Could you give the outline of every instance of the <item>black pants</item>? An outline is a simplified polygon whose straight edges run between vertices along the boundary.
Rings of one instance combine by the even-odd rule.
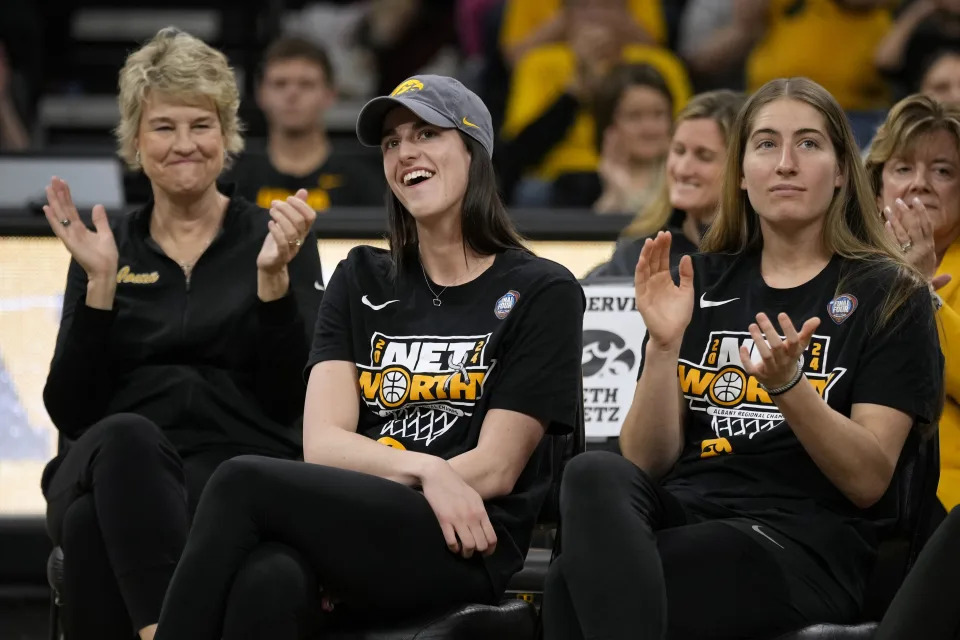
[[[449,551],[434,513],[421,493],[406,486],[371,475],[301,462],[281,461],[243,455],[223,464],[215,473],[201,499],[183,556],[176,570],[161,613],[157,640],[275,639],[281,640],[311,637],[324,622],[320,611],[321,591],[342,602],[328,618],[357,620],[390,619],[469,602],[492,603],[498,600],[482,558],[463,559]]]
[[[875,640],[900,640],[904,638],[923,638],[927,640],[954,640],[960,637],[960,610],[957,606],[956,597],[957,580],[960,575],[960,507],[955,507],[937,529],[926,545],[895,597],[883,619],[875,636]]]
[[[852,601],[802,548],[766,526],[745,518],[709,519],[690,510],[628,460],[608,452],[590,452],[576,457],[566,468],[561,491],[562,553],[549,569],[544,598],[544,625],[546,640],[682,639],[762,638],[802,627],[811,622],[847,622],[858,614],[858,604]]]
[[[64,582],[62,586],[62,621],[69,640],[130,640],[138,629],[157,622],[163,598],[187,537],[191,513],[207,480],[217,466],[237,452],[213,451],[182,459],[157,426],[137,414],[115,414],[95,424],[71,445],[44,489],[47,502],[47,528],[52,541],[64,551]]]

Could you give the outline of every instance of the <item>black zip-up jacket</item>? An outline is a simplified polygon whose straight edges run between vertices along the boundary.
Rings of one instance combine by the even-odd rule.
[[[220,232],[197,262],[188,281],[177,262],[165,255],[148,233],[153,203],[111,222],[119,253],[117,291],[112,311],[88,308],[84,302],[88,277],[75,260],[70,263],[57,345],[44,391],[44,403],[54,423],[64,436],[73,440],[102,418],[120,412],[132,412],[145,416],[159,426],[182,455],[213,448],[297,458],[302,452],[300,423],[306,393],[302,374],[309,352],[310,340],[321,297],[321,273],[315,235],[311,232],[289,266],[290,292],[280,300],[264,303],[257,296],[256,259],[267,233],[268,212],[241,198],[231,197]]]

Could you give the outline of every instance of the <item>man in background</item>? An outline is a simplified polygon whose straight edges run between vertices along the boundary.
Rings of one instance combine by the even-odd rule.
[[[267,122],[268,137],[265,149],[248,151],[241,155],[225,179],[237,183],[237,193],[265,208],[270,208],[272,200],[283,200],[301,188],[308,190],[307,203],[318,212],[333,206],[379,205],[383,200],[384,184],[378,162],[371,162],[364,153],[346,153],[334,149],[324,124],[324,115],[336,100],[332,67],[326,51],[317,44],[298,37],[283,37],[269,46],[265,53],[256,98]]]

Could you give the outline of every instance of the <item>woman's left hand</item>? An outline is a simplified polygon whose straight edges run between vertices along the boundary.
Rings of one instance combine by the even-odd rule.
[[[886,230],[901,248],[907,261],[921,271],[933,288],[938,289],[950,281],[951,277],[947,273],[935,277],[937,263],[933,227],[929,214],[919,198],[915,198],[909,207],[902,199],[897,198],[893,207],[885,207],[883,211]]]
[[[753,376],[768,389],[774,389],[790,382],[797,373],[800,356],[807,347],[814,332],[821,322],[818,317],[809,318],[803,325],[798,333],[788,315],[784,313],[778,314],[778,321],[786,339],[782,339],[770,320],[763,312],[756,315],[757,322],[749,325],[749,331],[762,358],[761,362],[755,363],[751,361],[750,352],[744,345],[739,348],[743,370],[749,375]]]
[[[269,212],[272,220],[268,222],[268,232],[256,261],[258,271],[265,276],[275,276],[280,274],[299,251],[316,218],[316,212],[306,203],[307,193],[306,189],[300,189],[295,196],[290,196],[284,201],[274,201]]]

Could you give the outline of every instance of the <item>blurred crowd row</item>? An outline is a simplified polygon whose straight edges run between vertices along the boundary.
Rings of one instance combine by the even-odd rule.
[[[720,88],[749,92],[776,77],[806,76],[826,87],[846,110],[859,143],[865,146],[895,100],[919,91],[943,101],[960,102],[960,0],[457,0],[371,0],[363,2],[265,3],[274,13],[251,8],[253,62],[225,47],[236,67],[246,73],[247,102],[262,114],[264,143],[252,145],[236,167],[253,198],[265,201],[304,185],[312,190],[315,206],[377,204],[383,192],[374,157],[338,151],[324,116],[338,102],[385,92],[414,73],[433,71],[456,76],[484,97],[500,135],[494,156],[505,200],[516,206],[592,208],[597,213],[636,213],[659,193],[675,117],[695,94]],[[50,91],[90,92],[99,80],[69,75],[70,11],[66,0],[4,0],[0,13],[0,151],[29,148],[39,97]]]

